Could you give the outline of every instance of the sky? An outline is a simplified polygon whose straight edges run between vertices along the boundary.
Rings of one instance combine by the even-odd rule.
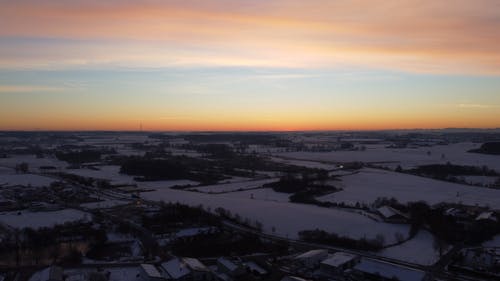
[[[365,130],[431,128],[500,128],[500,0],[447,0],[437,1],[415,0],[325,0],[309,1],[287,0],[239,0],[117,1],[73,0],[69,1],[17,0],[0,0],[0,130],[140,130],[206,131],[210,130],[237,131],[300,130]]]

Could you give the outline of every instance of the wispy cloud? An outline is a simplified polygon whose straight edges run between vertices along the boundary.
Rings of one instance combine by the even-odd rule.
[[[460,108],[471,109],[485,109],[498,108],[500,107],[499,105],[485,104],[464,103],[463,103],[459,104],[456,106]]]
[[[189,1],[105,1],[57,1],[39,5],[37,1],[3,1],[0,13],[0,26],[9,27],[0,29],[0,38],[56,38],[54,42],[45,42],[37,46],[17,44],[0,46],[0,68],[100,67],[107,65],[116,67],[227,66],[296,67],[304,68],[335,67],[350,65],[429,73],[500,74],[500,6],[498,1],[488,0],[469,1],[465,0],[441,1],[345,1],[296,1],[286,0],[264,1]],[[64,44],[64,40],[81,40],[74,44]]]
[[[60,92],[65,90],[64,88],[60,87],[43,86],[39,85],[0,85],[0,93],[28,93],[45,92],[43,93],[50,92]]]

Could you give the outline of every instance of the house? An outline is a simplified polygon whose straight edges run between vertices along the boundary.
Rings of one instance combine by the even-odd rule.
[[[496,219],[495,213],[490,211],[491,212],[483,212],[478,215],[475,219],[477,221],[486,221],[497,222],[497,217]]]
[[[315,249],[317,250],[312,250],[299,255],[294,258],[295,262],[299,263],[299,264],[311,269],[315,268],[319,266],[320,262],[328,257],[328,250],[322,249]]]
[[[153,265],[149,264],[141,264],[140,267],[140,275],[144,281],[156,281],[165,280],[165,279],[158,269]]]
[[[362,258],[359,263],[354,266],[352,270],[353,276],[362,280],[392,281],[396,280],[407,281],[422,281],[427,280],[427,274],[423,271],[417,270],[410,268],[389,263],[365,258]]]
[[[222,273],[224,273],[232,277],[237,277],[245,274],[246,272],[245,268],[238,262],[230,260],[230,259],[224,257],[220,257],[222,258],[217,259],[217,263],[218,271]]]
[[[340,275],[347,269],[351,268],[357,264],[360,260],[359,256],[343,252],[336,252],[328,258],[324,260],[320,263],[320,269],[323,274],[328,275]]]
[[[409,216],[389,206],[383,206],[379,208],[377,208],[377,213],[382,217],[385,222],[394,223],[405,223],[409,220]]]
[[[192,258],[179,258],[177,257],[161,264],[161,269],[165,272],[165,276],[167,280],[195,281],[208,280],[212,280],[212,274],[210,270],[202,263],[198,259]]]

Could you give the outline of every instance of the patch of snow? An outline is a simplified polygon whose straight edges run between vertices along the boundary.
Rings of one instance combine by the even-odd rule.
[[[259,200],[254,199],[233,197],[231,193],[214,195],[214,194],[195,193],[181,190],[163,189],[155,191],[142,193],[142,197],[149,200],[182,203],[194,206],[202,205],[213,210],[219,207],[229,210],[234,214],[240,215],[243,219],[248,218],[253,222],[257,220],[263,224],[263,232],[284,237],[297,238],[299,231],[304,230],[320,229],[357,239],[364,238],[373,239],[379,234],[383,235],[387,244],[395,242],[395,233],[408,233],[409,226],[405,225],[397,225],[378,222],[357,213],[336,209],[324,208],[311,205]]]
[[[435,204],[440,202],[457,203],[461,203],[469,205],[492,206],[500,206],[500,190],[456,184],[422,177],[388,171],[375,169],[366,168],[361,170],[359,173],[347,176],[342,176],[342,183],[334,182],[334,184],[343,188],[344,190],[316,198],[321,201],[344,202],[353,205],[357,202],[369,204],[373,202],[379,197],[394,197],[401,203],[423,200],[430,204]]]
[[[423,265],[431,265],[435,263],[439,260],[439,251],[434,248],[434,236],[426,230],[420,230],[414,238],[400,245],[384,249],[383,251],[379,253],[382,256],[386,257]]]

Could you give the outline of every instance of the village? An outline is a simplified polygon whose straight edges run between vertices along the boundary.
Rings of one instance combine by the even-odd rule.
[[[3,133],[0,137],[1,148],[0,155],[0,270],[3,280],[281,280],[487,280],[499,277],[500,246],[497,179],[498,157],[468,152],[479,145],[466,142],[468,138],[456,140],[445,134],[402,136],[320,134],[313,136],[301,134],[238,135],[198,134],[185,136],[147,133],[13,134]],[[433,164],[446,166],[450,173],[438,179],[422,167]],[[467,168],[468,174],[453,174],[471,165],[479,170]]]

